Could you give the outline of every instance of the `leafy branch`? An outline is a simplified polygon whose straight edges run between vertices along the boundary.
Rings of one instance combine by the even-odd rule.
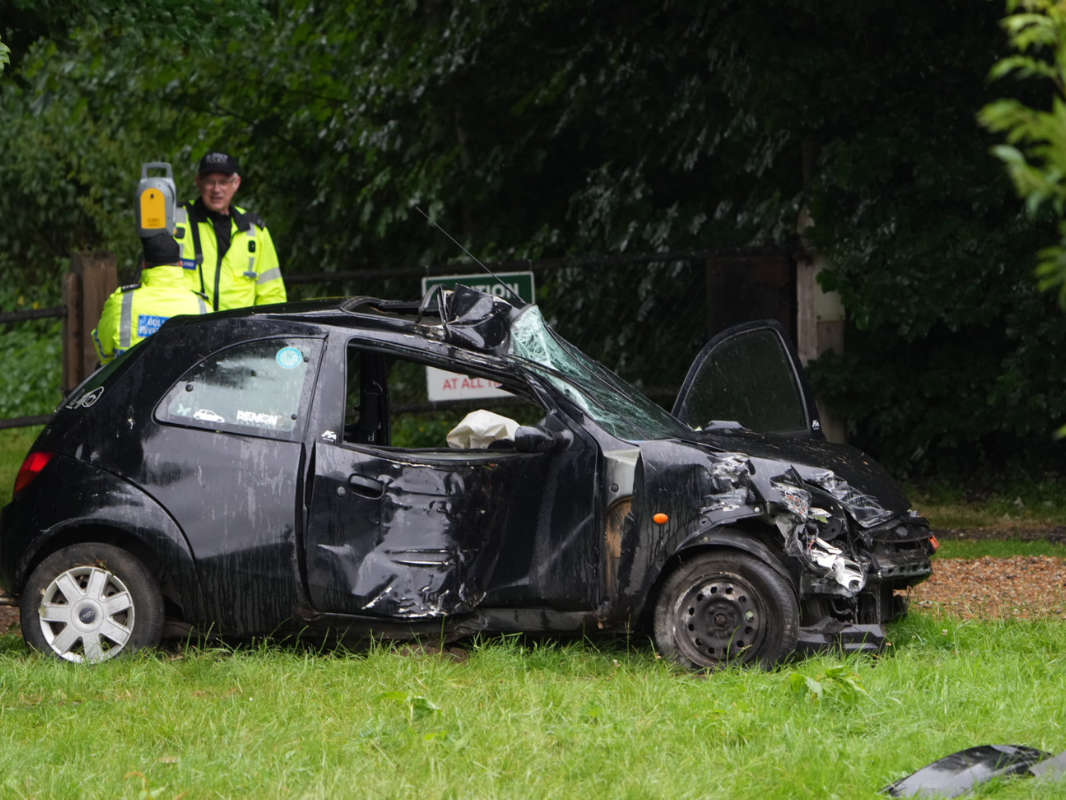
[[[1031,215],[1047,205],[1060,219],[1058,226],[1059,242],[1039,250],[1036,271],[1039,286],[1043,291],[1058,288],[1058,304],[1066,310],[1066,4],[1060,0],[1008,0],[1009,15],[1001,22],[1015,54],[1000,60],[990,72],[990,79],[996,80],[1011,76],[1024,79],[1035,78],[1050,81],[1052,90],[1050,109],[1033,108],[1015,99],[1001,99],[983,106],[977,118],[987,130],[1005,135],[1007,143],[994,147],[992,151],[1005,165],[1017,191]]]

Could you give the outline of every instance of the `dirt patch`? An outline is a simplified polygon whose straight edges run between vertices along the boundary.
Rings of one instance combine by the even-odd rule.
[[[0,634],[11,632],[19,633],[19,612],[17,608],[12,606],[0,606]]]
[[[1047,556],[1020,556],[997,558],[985,556],[977,559],[935,559],[932,577],[910,590],[912,609],[966,619],[1029,619],[1048,618],[1066,620],[1066,559]]]

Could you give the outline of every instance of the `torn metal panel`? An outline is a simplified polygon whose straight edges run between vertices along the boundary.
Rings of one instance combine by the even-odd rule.
[[[880,624],[849,623],[827,617],[823,617],[810,625],[801,627],[796,649],[808,652],[820,652],[832,647],[848,653],[878,653],[884,648],[886,641],[886,633],[884,627]]]
[[[518,464],[500,457],[475,460],[467,458],[425,460],[421,463],[368,453],[360,453],[322,443],[317,446],[316,476],[305,548],[311,601],[316,609],[329,612],[364,613],[403,617],[439,616],[470,610],[478,604],[499,557],[504,540],[492,532],[506,528],[516,507],[507,495]]]
[[[1057,780],[1057,781],[1066,780],[1066,750],[1055,756],[1039,762],[1031,767],[1030,771],[1034,776],[1048,781]]]
[[[983,745],[969,748],[944,757],[910,775],[885,787],[880,791],[894,797],[955,797],[966,793],[978,785],[996,778],[1030,775],[1032,766],[1048,758],[1051,754],[1031,747],[1012,745]]]
[[[793,437],[760,433],[742,428],[702,431],[699,439],[718,449],[740,451],[753,457],[786,462],[801,472],[805,480],[817,483],[817,476],[830,471],[837,480],[846,482],[857,499],[872,500],[869,517],[857,504],[852,514],[860,525],[882,513],[879,508],[893,515],[905,514],[909,509],[909,504],[897,485],[882,467],[865,454],[851,446],[832,443],[816,438]],[[847,494],[840,499],[847,507]]]
[[[323,442],[317,443],[313,494],[305,546],[309,592],[312,605],[321,611],[411,618],[435,617],[468,612],[479,606],[489,592],[492,604],[520,598],[569,598],[593,605],[599,598],[600,545],[591,535],[597,518],[588,513],[596,475],[589,443],[578,438],[562,453],[430,450],[405,453],[373,448],[352,449]],[[573,576],[585,573],[584,593],[574,592]]]
[[[511,304],[492,295],[460,285],[449,291],[443,292],[444,298],[442,317],[445,341],[477,350],[501,353],[506,351],[510,341],[512,318],[518,313]]]

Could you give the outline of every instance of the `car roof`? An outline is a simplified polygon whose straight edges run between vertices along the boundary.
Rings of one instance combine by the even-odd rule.
[[[230,326],[257,328],[259,323],[273,321],[354,330],[374,330],[409,334],[428,340],[441,342],[477,352],[500,356],[506,353],[511,323],[524,310],[497,296],[458,285],[453,290],[431,291],[421,300],[396,300],[365,296],[311,300],[236,309],[203,316],[194,316],[175,319],[182,326],[214,326],[227,321]]]

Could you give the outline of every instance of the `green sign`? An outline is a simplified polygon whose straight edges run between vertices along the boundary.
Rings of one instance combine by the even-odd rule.
[[[494,277],[486,273],[463,275],[435,276],[422,278],[422,295],[437,285],[451,288],[459,284],[488,293],[501,298],[514,300],[511,291],[527,303],[535,303],[534,284],[534,277],[531,271],[509,272],[496,273]]]

